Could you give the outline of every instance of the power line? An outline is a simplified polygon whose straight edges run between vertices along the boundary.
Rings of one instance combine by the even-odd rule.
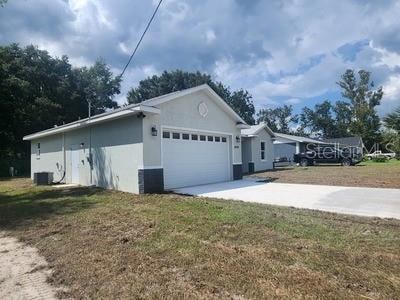
[[[160,6],[163,0],[160,0],[151,17],[149,21],[136,46],[133,52],[123,70],[121,74],[120,73],[120,77],[122,77],[130,63],[136,52],[140,44],[149,28]]]

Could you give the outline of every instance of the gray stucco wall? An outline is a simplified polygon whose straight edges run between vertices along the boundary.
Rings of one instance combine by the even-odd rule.
[[[159,105],[158,107],[161,111],[161,115],[148,115],[143,120],[143,131],[144,153],[143,160],[145,168],[155,168],[163,165],[162,158],[162,128],[171,128],[186,131],[194,130],[206,133],[211,132],[223,134],[227,134],[230,151],[231,171],[231,179],[233,179],[233,164],[242,164],[241,157],[241,143],[236,141],[236,136],[240,136],[240,130],[236,126],[236,121],[230,116],[212,99],[204,92],[200,91]],[[208,112],[207,116],[203,117],[199,114],[198,107],[202,101],[208,106]],[[159,132],[157,137],[151,136],[151,126],[156,126]]]
[[[231,173],[231,179],[234,178],[234,169],[237,178],[242,163],[241,142],[236,141],[236,136],[240,137],[240,130],[236,126],[236,121],[218,104],[204,92],[200,91],[159,105],[161,115],[147,113],[143,119],[136,116],[127,117],[107,122],[87,128],[78,129],[64,133],[65,151],[63,151],[63,134],[56,135],[31,141],[32,177],[34,172],[45,171],[55,172],[54,180],[58,180],[66,169],[65,182],[70,183],[72,179],[72,153],[76,150],[79,154],[79,184],[86,185],[94,184],[98,186],[136,193],[140,193],[139,182],[149,178],[150,171],[141,170],[156,170],[157,174],[162,173],[162,131],[163,127],[185,130],[196,130],[201,132],[227,135],[227,142],[231,150],[229,154]],[[208,114],[203,118],[197,108],[202,101],[208,106]],[[89,161],[89,136],[91,136],[93,167],[91,172]],[[35,145],[41,143],[41,158],[36,160],[36,150]],[[154,125],[158,131],[157,137],[151,134],[151,129]],[[147,188],[158,188],[163,184],[159,185],[149,184]],[[142,190],[146,190],[146,186],[142,186]]]
[[[296,152],[296,144],[294,143],[281,143],[277,144],[274,144],[273,146],[274,148],[275,158],[281,158],[285,157],[293,161],[293,157]]]
[[[54,175],[53,181],[58,181],[62,178],[64,171],[64,164],[62,148],[63,142],[62,135],[57,135],[59,136],[48,137],[37,140],[31,142],[31,179],[33,179],[33,174],[36,172],[52,172]],[[38,143],[40,143],[40,156],[37,155]]]
[[[244,137],[242,137],[242,166],[244,174],[249,172],[249,162],[252,162],[252,148],[251,150],[252,142],[252,138]]]
[[[251,138],[251,145],[252,157],[254,164],[254,168],[255,172],[274,168],[273,167],[274,153],[273,149],[272,138],[266,130],[262,130],[256,137]],[[261,161],[261,141],[265,141],[265,159]]]
[[[241,143],[236,142],[236,136],[240,136],[240,130],[236,126],[236,121],[223,110],[215,101],[211,99],[204,92],[200,91],[160,105],[160,108],[162,112],[160,121],[162,126],[167,127],[169,126],[182,128],[202,130],[211,132],[231,134],[229,140],[232,150],[232,164],[242,164],[241,149]],[[206,117],[203,117],[199,114],[198,107],[201,102],[204,102],[208,108],[208,113]]]
[[[135,193],[139,193],[138,178],[138,170],[139,166],[143,165],[142,128],[142,121],[135,116],[133,116],[96,125],[91,128],[93,165],[92,174],[92,184],[106,188],[115,189]],[[31,141],[31,173],[42,171],[49,171],[55,173],[54,180],[57,180],[61,175],[57,168],[60,164],[64,169],[64,155],[62,149],[62,134]],[[71,149],[76,149],[79,153],[79,183],[82,185],[90,185],[89,146],[89,128],[84,128],[65,133],[65,155],[66,177],[65,182],[70,183],[72,178],[71,169]],[[41,143],[41,155],[40,160],[36,159],[36,147],[37,143]]]

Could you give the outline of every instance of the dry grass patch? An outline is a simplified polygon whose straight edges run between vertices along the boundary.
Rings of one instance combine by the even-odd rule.
[[[153,195],[141,196],[118,192],[85,188],[66,190],[33,187],[24,179],[0,182],[0,226],[24,241],[38,248],[56,271],[50,281],[56,285],[67,285],[70,289],[70,296],[77,298],[176,298],[239,299],[280,297],[289,299],[310,298],[349,298],[396,299],[400,293],[400,221],[355,217],[256,204],[168,195]]]
[[[275,182],[307,184],[333,185],[338,186],[356,186],[365,187],[388,188],[400,188],[400,161],[393,159],[387,162],[379,163],[370,161],[362,163],[358,165],[350,167],[344,167],[337,165],[325,165],[306,167],[283,168],[279,168],[275,170],[257,173],[255,176],[269,179]]]

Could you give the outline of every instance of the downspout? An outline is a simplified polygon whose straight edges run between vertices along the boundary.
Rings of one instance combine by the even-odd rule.
[[[65,133],[62,134],[63,151],[63,159],[64,175],[64,183],[66,183],[66,158],[65,141]]]
[[[61,177],[57,182],[53,181],[52,184],[59,184],[63,182],[63,180],[65,184],[66,182],[66,161],[65,144],[65,135],[63,132],[62,137],[62,145],[63,159],[63,163],[62,168],[63,172]]]
[[[89,158],[90,176],[90,185],[92,185],[92,128],[89,121]],[[89,101],[88,110],[88,118],[90,122],[91,116],[91,101]]]

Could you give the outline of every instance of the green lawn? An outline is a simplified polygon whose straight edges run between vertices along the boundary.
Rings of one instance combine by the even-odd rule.
[[[323,165],[303,167],[279,168],[275,170],[271,170],[254,174],[258,177],[265,177],[272,181],[286,183],[312,184],[346,186],[355,186],[383,188],[400,188],[400,160],[392,159],[384,162],[365,161],[355,166],[347,167],[343,167],[339,165]]]
[[[126,193],[90,188],[56,190],[48,187],[33,187],[27,179],[0,180],[0,227],[27,243],[34,245],[49,262],[55,271],[50,281],[56,285],[66,285],[69,289],[68,296],[75,298],[113,299],[118,298],[212,298],[217,299],[280,298],[293,299],[306,298],[355,299],[398,299],[400,294],[400,221],[348,216],[256,204],[179,196],[171,194],[138,196]]]
[[[396,167],[400,166],[400,160],[396,159],[391,159],[384,162],[376,162],[372,160],[366,160],[360,163],[360,165],[370,166],[381,167]]]

